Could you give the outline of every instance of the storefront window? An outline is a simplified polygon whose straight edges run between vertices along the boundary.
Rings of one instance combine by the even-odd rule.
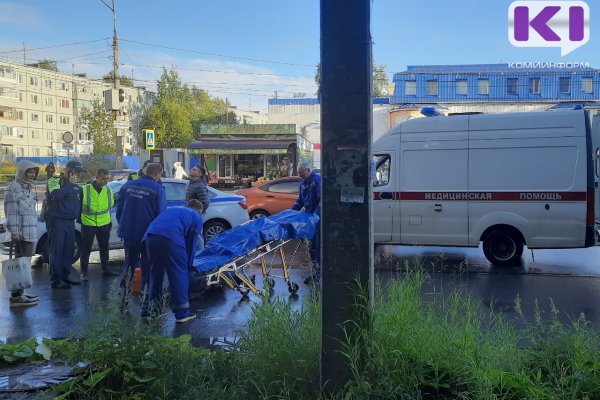
[[[276,155],[267,155],[265,156],[266,160],[266,170],[267,178],[272,179],[278,176],[279,174],[278,169],[279,171],[279,156],[275,154]]]
[[[229,177],[233,175],[232,173],[231,162],[231,156],[229,155],[219,155],[219,176],[222,177]]]
[[[205,160],[207,171],[210,180],[215,180],[217,176],[217,161],[218,159],[216,155],[205,155]]]
[[[264,155],[252,154],[236,154],[234,157],[235,175],[240,178],[250,178],[255,180],[264,175]]]

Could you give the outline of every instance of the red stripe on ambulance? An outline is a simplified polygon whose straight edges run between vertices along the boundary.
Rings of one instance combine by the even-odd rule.
[[[572,202],[583,202],[587,200],[587,192],[394,192],[393,200],[414,201],[486,201],[549,202],[563,201]],[[380,192],[374,192],[374,200],[382,200]]]

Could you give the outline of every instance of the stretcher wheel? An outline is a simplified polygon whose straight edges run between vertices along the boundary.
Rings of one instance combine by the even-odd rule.
[[[250,289],[246,287],[239,287],[239,291],[243,297],[248,297],[248,296]]]
[[[299,288],[298,284],[297,284],[293,282],[289,282],[288,285],[288,291],[292,294],[293,294],[297,292]]]

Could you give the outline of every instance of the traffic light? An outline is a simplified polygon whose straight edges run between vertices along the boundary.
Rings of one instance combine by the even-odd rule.
[[[119,89],[119,102],[124,102],[125,100],[125,93],[124,89],[120,88],[122,89]]]

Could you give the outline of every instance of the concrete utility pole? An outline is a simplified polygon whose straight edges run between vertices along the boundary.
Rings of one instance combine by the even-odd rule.
[[[119,53],[117,29],[117,21],[115,4],[115,0],[112,0],[112,6],[108,4],[105,0],[100,0],[113,14],[113,88],[118,91],[120,87],[119,74]],[[116,146],[117,150],[116,159],[116,168],[122,168],[123,136],[118,134],[120,129],[116,128]],[[114,111],[116,121],[120,111]]]
[[[373,248],[371,218],[372,180],[371,176],[372,114],[371,85],[372,63],[370,25],[370,10],[371,0],[321,0],[321,82],[320,87],[321,103],[322,183],[322,285],[321,290],[322,312],[321,384],[326,391],[335,391],[343,388],[345,383],[351,378],[351,370],[342,354],[345,332],[354,340],[359,340],[357,327],[369,328],[370,301],[373,297]]]

